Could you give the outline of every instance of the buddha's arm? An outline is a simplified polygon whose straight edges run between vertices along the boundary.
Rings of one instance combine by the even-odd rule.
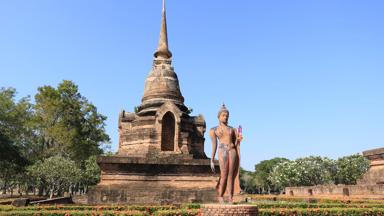
[[[211,139],[212,145],[212,153],[211,160],[213,161],[215,157],[215,155],[217,148],[217,138],[215,133],[213,129],[211,129],[209,133]]]
[[[242,139],[242,136],[239,134],[237,129],[235,128],[233,128],[234,133],[235,135],[235,139],[234,137],[235,141],[235,145],[239,145]]]

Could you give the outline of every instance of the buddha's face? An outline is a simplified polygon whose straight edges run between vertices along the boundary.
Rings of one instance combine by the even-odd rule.
[[[229,113],[227,112],[221,112],[219,116],[219,120],[221,124],[222,123],[227,124],[228,123]]]

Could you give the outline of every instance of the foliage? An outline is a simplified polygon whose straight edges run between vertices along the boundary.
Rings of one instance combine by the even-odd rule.
[[[132,206],[120,205],[98,206],[92,206],[60,205],[49,205],[47,206],[30,206],[17,208],[10,206],[0,206],[0,215],[72,215],[152,215],[181,215],[192,216],[201,214],[201,210],[193,206],[193,208],[189,208],[185,206],[181,207],[169,206]],[[337,202],[333,203],[323,203],[315,204],[300,202],[276,202],[262,203],[258,202],[249,204],[256,205],[259,209],[259,215],[271,216],[274,215],[300,215],[304,216],[341,215],[383,215],[384,211],[384,203],[372,205],[369,201],[366,201],[358,205],[353,203],[349,204]]]
[[[337,167],[337,172],[335,176],[335,177],[336,184],[345,184],[347,185],[356,184],[357,179],[359,178],[368,170],[370,161],[359,154],[356,154],[354,155],[348,156],[340,158],[336,161]]]
[[[296,198],[284,196],[274,196],[256,195],[252,195],[253,202],[249,203],[252,205],[256,205],[259,209],[259,215],[329,215],[379,215],[383,213],[384,209],[384,202],[381,200],[346,200],[342,198],[335,198],[331,199],[327,198],[319,198],[317,203],[311,203],[305,202],[305,198]]]
[[[87,186],[92,185],[96,185],[100,180],[100,169],[96,162],[96,156],[90,156],[85,162],[85,170],[82,171],[81,180],[83,183],[83,184]]]
[[[317,204],[318,203],[332,203],[353,204],[379,204],[384,206],[384,200],[370,199],[366,199],[365,195],[360,197],[358,196],[354,196],[353,199],[345,199],[344,197],[330,196],[328,197],[316,197]],[[249,195],[249,197],[253,202],[253,200],[264,201],[268,201],[273,203],[278,202],[309,202],[308,197],[295,197],[283,195],[266,195],[252,194],[254,195]]]
[[[240,186],[244,192],[251,193],[255,193],[256,191],[255,192],[256,187],[254,175],[252,172],[247,171],[240,167]]]
[[[74,185],[80,180],[81,170],[77,167],[75,162],[60,156],[53,156],[41,162],[38,162],[28,168],[30,175],[38,182],[43,182],[45,186],[49,189],[50,193],[51,199],[55,193],[64,191],[68,189],[72,185]]]
[[[32,131],[30,126],[33,115],[33,106],[29,101],[29,97],[25,97],[16,102],[15,100],[16,94],[16,90],[12,88],[0,88],[0,133],[3,137],[7,138],[11,141],[12,145],[16,146],[22,150],[27,150],[31,141],[31,135]],[[29,152],[23,152],[25,156],[29,156]]]
[[[309,186],[329,184],[356,184],[357,179],[368,170],[369,164],[369,160],[365,159],[362,155],[357,154],[340,158],[337,160],[333,160],[325,157],[313,156],[301,158],[291,161],[284,158],[274,158],[270,160],[265,160],[255,165],[255,172],[249,172],[242,169],[240,173],[240,182],[243,190],[249,193],[262,193],[281,192],[285,187],[292,186]]]
[[[105,131],[105,123],[106,117],[97,112],[97,108],[78,92],[78,87],[73,82],[64,80],[57,88],[46,86],[40,87],[35,97],[36,105],[31,104],[28,96],[16,101],[16,90],[12,88],[0,88],[0,188],[4,192],[16,187],[26,192],[31,185],[39,188],[39,194],[47,187],[54,188],[55,192],[62,190],[68,191],[70,188],[62,188],[68,186],[68,179],[61,182],[55,180],[59,178],[64,178],[66,173],[70,171],[83,174],[77,174],[71,173],[66,176],[74,178],[71,183],[78,182],[84,187],[95,184],[99,181],[100,171],[96,163],[96,155],[102,154],[104,149],[108,149],[109,137]],[[57,168],[59,159],[66,161],[61,165],[71,167],[71,169]],[[48,175],[53,173],[60,172],[53,181]],[[28,174],[25,170],[27,165],[30,165]],[[40,169],[44,173],[39,173]]]
[[[192,216],[199,215],[199,210],[197,209],[178,209],[176,210],[161,210],[154,213],[155,216],[176,216],[174,215],[183,216]]]
[[[129,206],[123,205],[95,206],[91,206],[61,205],[33,206],[21,207],[17,208],[10,206],[0,206],[0,215],[32,215],[36,214],[41,215],[104,215],[160,215],[164,216],[167,215],[181,215],[190,216],[199,215],[199,206],[194,204],[181,207],[169,206]]]
[[[286,162],[290,160],[287,160],[289,159],[276,157],[270,160],[264,160],[259,163],[255,165],[255,173],[254,178],[255,186],[259,188],[261,193],[269,193],[272,191],[270,190],[275,190],[279,187],[275,185],[274,185],[269,178],[269,177],[275,166],[283,162]]]
[[[252,205],[256,205],[260,208],[266,209],[269,208],[384,208],[384,203],[346,203],[334,201],[335,202],[328,202],[310,203],[302,201],[279,201],[257,200],[253,201],[255,202],[251,202]]]
[[[31,111],[32,106],[29,102],[29,98],[23,98],[16,102],[15,100],[16,94],[16,90],[12,88],[1,88],[0,91],[0,171],[0,187],[5,194],[5,190],[10,189],[15,185],[27,163],[26,155],[30,156],[28,150],[31,143],[31,131],[28,127],[32,116]]]
[[[114,216],[117,214],[121,216],[143,216],[150,215],[146,213],[138,211],[125,211],[121,212],[109,211],[91,211],[87,212],[77,211],[76,210],[72,211],[63,210],[47,211],[41,211],[35,212],[37,211],[31,211],[15,210],[15,211],[3,214],[3,216],[12,216],[10,215],[27,216],[35,215],[44,216],[74,216],[93,215]]]
[[[35,97],[36,103],[35,107],[36,113],[36,119],[38,132],[41,138],[40,140],[45,150],[45,156],[61,155],[66,156],[81,164],[92,155],[98,155],[102,153],[102,144],[110,141],[109,137],[105,132],[105,123],[106,117],[97,112],[97,108],[78,92],[78,86],[70,81],[65,80],[58,85],[57,89],[50,86],[45,86],[38,88],[38,92]]]
[[[333,182],[333,175],[335,168],[334,162],[331,159],[312,156],[304,158],[300,158],[293,161],[287,161],[279,164],[275,167],[270,175],[269,180],[274,184],[283,188],[289,186],[308,186],[324,184],[329,184]]]
[[[287,161],[280,164],[275,167],[269,177],[272,183],[278,185],[282,188],[289,186],[311,186],[325,184],[356,184],[356,180],[369,169],[369,161],[361,155],[358,154],[354,155],[343,157],[335,161],[328,158],[324,158],[311,156],[304,158],[300,158],[293,161]]]
[[[349,208],[336,208],[314,209],[305,209],[301,208],[295,209],[285,208],[282,208],[278,209],[262,209],[259,211],[259,215],[264,216],[274,216],[287,215],[316,216],[321,216],[325,215],[330,216],[356,216],[367,215],[372,216],[383,215],[384,213],[384,209],[381,208],[379,209]]]

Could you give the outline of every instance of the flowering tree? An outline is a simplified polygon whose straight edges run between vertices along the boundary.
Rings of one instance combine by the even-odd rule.
[[[259,163],[255,165],[254,182],[260,193],[271,193],[269,192],[274,191],[278,190],[278,187],[271,182],[269,178],[270,175],[274,168],[274,167],[283,162],[289,161],[288,159],[284,158],[277,157],[269,160],[264,160]]]
[[[336,184],[356,184],[357,179],[360,177],[368,170],[370,161],[362,156],[363,155],[357,154],[354,155],[348,156],[340,158],[336,161],[337,167],[337,172],[335,178]]]
[[[328,184],[333,182],[333,174],[336,170],[334,161],[328,158],[324,158],[320,157],[311,156],[304,158],[300,158],[293,161],[287,161],[279,164],[274,168],[269,177],[270,181],[281,189],[288,186],[309,186],[323,184]]]
[[[60,156],[53,156],[41,162],[38,162],[28,168],[30,175],[38,182],[42,183],[48,190],[50,194],[51,199],[55,193],[59,193],[65,191],[67,191],[69,187],[74,185],[79,182],[81,175],[81,170],[77,166],[75,162]]]

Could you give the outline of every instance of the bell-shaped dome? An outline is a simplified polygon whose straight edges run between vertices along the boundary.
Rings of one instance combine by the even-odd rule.
[[[183,105],[184,99],[180,91],[179,83],[178,78],[172,67],[169,62],[165,61],[155,61],[152,70],[149,74],[145,82],[144,94],[142,100],[142,108],[146,107],[151,104],[156,104],[163,103],[166,101],[170,101],[178,105]]]

